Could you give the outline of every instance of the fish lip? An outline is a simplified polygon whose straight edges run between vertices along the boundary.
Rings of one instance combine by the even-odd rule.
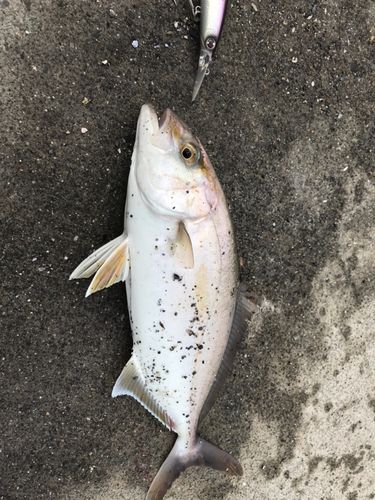
[[[180,134],[183,131],[187,131],[191,133],[191,129],[168,107],[164,112],[162,116],[159,121],[159,131],[164,133],[168,131],[172,133],[174,128],[177,127],[180,129]]]
[[[152,132],[150,133],[156,133],[159,129],[159,124],[157,114],[153,106],[149,104],[144,104],[141,109],[138,121],[138,129],[147,127],[147,125],[151,124]]]
[[[167,108],[162,115],[159,121],[159,130],[163,128],[166,123],[168,123],[169,120],[172,112],[171,111],[169,108]]]

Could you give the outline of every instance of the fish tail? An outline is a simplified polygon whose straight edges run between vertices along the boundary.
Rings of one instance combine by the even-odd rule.
[[[174,481],[180,476],[183,471],[192,466],[206,466],[218,470],[226,472],[231,475],[242,475],[243,471],[242,467],[236,459],[226,452],[214,445],[197,436],[197,439],[193,445],[187,445],[184,437],[178,437],[172,450],[162,465],[152,483],[146,496],[146,500],[162,500],[169,489],[170,489]]]

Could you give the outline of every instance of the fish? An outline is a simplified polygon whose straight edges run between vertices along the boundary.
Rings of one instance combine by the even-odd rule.
[[[198,11],[195,9],[194,13],[199,11],[201,14],[200,25],[200,52],[198,70],[193,91],[192,101],[194,101],[199,91],[205,75],[208,73],[208,68],[213,56],[213,54],[218,42],[225,14],[227,0],[201,0],[201,5]]]
[[[114,385],[112,396],[130,395],[139,402],[166,427],[178,435],[172,450],[159,470],[147,493],[146,500],[161,500],[180,474],[190,466],[203,465],[234,475],[243,475],[242,466],[234,457],[200,437],[197,432],[198,427],[213,405],[233,360],[237,346],[247,326],[246,322],[259,308],[260,298],[239,280],[239,268],[232,225],[223,190],[208,157],[199,140],[177,115],[167,108],[159,122],[154,108],[145,103],[140,112],[128,181],[123,234],[98,249],[80,264],[71,274],[70,279],[93,277],[86,296],[122,281],[126,282],[126,294],[133,340],[132,355]]]

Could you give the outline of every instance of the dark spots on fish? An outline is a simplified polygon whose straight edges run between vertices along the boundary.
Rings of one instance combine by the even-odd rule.
[[[161,354],[161,351],[158,351],[157,354]]]
[[[200,350],[204,349],[203,348],[203,345],[201,344],[197,344],[197,348]]]
[[[198,372],[194,371],[192,373],[193,376],[197,374],[196,373]]]
[[[138,376],[134,376],[133,378],[132,376],[133,380],[137,380],[138,378]]]
[[[190,346],[185,348],[188,350],[189,350],[193,348],[193,346]]]
[[[189,191],[187,189],[186,194],[189,194]]]
[[[191,306],[191,307],[195,307],[196,305],[196,303],[192,303]]]
[[[186,374],[185,376],[182,376],[182,378],[187,379],[187,378]]]
[[[197,337],[197,334],[193,332],[194,331],[188,329],[188,330],[185,331],[187,332],[189,336],[192,336]]]
[[[159,324],[164,330],[165,328],[165,327],[163,323],[161,322],[159,322]],[[163,312],[165,312],[164,310]]]
[[[158,299],[157,305],[160,306],[162,301],[162,299]]]
[[[206,361],[202,360],[202,364],[206,363],[204,362]]]
[[[180,359],[185,359],[186,357],[186,355],[184,355],[180,357],[182,358]]]
[[[178,274],[174,273],[173,276],[173,281],[177,281],[176,280],[179,282],[183,281],[182,280],[182,279]]]
[[[173,314],[176,316],[179,314],[176,312]]]
[[[134,215],[130,215],[130,218],[134,217],[132,216]]]
[[[172,351],[177,347],[175,346],[171,346],[169,350]]]
[[[155,250],[158,250],[158,246],[155,246]]]

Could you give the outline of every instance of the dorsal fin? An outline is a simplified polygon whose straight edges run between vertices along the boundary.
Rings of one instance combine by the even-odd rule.
[[[203,421],[215,402],[225,380],[234,358],[239,344],[247,327],[246,320],[250,320],[252,316],[258,309],[261,304],[262,299],[253,292],[249,290],[248,285],[244,283],[240,285],[237,299],[232,326],[225,352],[220,366],[213,384],[202,408],[199,418],[199,424]]]
[[[153,415],[166,426],[169,430],[173,430],[174,423],[165,410],[155,401],[145,385],[145,381],[138,360],[134,354],[125,366],[117,380],[112,391],[112,397],[116,397],[122,395],[129,395],[136,399],[140,403]]]
[[[179,224],[176,240],[172,242],[171,247],[171,256],[174,264],[181,268],[186,269],[192,269],[194,266],[194,254],[190,237],[186,229],[185,224],[181,221]]]

